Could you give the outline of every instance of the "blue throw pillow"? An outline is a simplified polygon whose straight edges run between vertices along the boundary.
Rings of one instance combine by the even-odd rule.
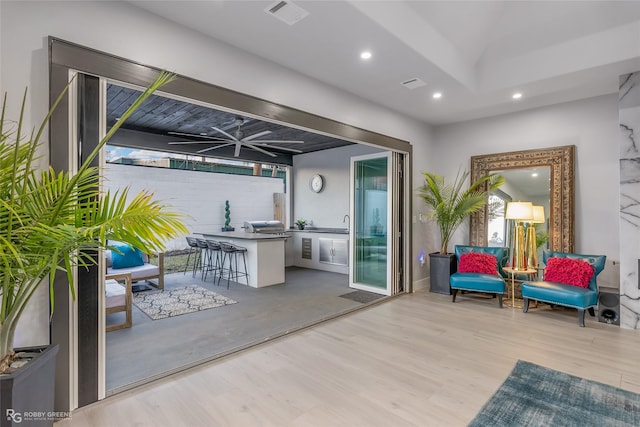
[[[112,245],[114,249],[117,249],[120,253],[116,252],[116,250],[112,250],[112,269],[119,269],[140,266],[144,265],[142,253],[139,249],[126,245]]]

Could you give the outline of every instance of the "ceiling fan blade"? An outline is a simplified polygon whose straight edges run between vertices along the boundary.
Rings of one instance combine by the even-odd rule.
[[[228,133],[227,132],[216,127],[212,127],[212,129],[213,129],[229,138],[230,139],[234,141],[238,141],[238,139],[234,136]]]
[[[235,144],[235,148],[234,157],[239,157],[240,151],[242,144],[240,142],[236,142]]]
[[[168,131],[167,134],[181,136],[182,136],[205,139],[220,139],[220,137],[213,136],[207,135],[202,135],[189,133],[170,131]]]
[[[263,153],[272,157],[276,157],[277,155],[274,153],[272,153],[261,148],[255,145],[247,143],[242,144],[250,148]]]
[[[270,148],[278,150],[286,151],[296,153],[303,153],[303,151],[296,149],[295,149],[284,147],[275,146],[266,144],[261,144],[255,143],[251,145],[253,145],[261,147]]]
[[[258,141],[253,141],[253,143],[279,143],[298,144],[303,144],[304,142],[305,141],[295,140],[256,140]]]
[[[230,142],[228,143],[216,146],[210,147],[197,151],[196,153],[200,154],[203,153],[217,149],[232,145],[234,144],[234,142]]]
[[[224,139],[219,140],[195,141],[176,141],[168,142],[169,145],[181,145],[200,144],[213,144],[220,143],[235,142]]]
[[[248,141],[251,141],[262,136],[268,135],[272,132],[268,130],[264,130],[266,131],[259,132],[249,136],[243,138],[240,140],[244,142]]]

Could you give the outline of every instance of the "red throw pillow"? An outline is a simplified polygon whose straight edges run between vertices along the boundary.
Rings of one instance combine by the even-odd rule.
[[[549,281],[572,285],[584,288],[588,288],[591,280],[595,271],[594,267],[587,262],[582,260],[566,258],[560,258],[554,257],[548,259],[544,275],[544,280]]]
[[[465,273],[475,273],[490,274],[494,275],[497,274],[497,260],[495,256],[488,254],[473,252],[465,253],[460,256],[460,261],[458,267],[458,272]]]

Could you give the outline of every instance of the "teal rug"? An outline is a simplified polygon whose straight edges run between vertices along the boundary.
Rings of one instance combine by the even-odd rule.
[[[640,426],[640,395],[608,385],[588,380],[519,360],[509,376],[469,425],[473,427],[484,426],[498,427],[509,426]]]

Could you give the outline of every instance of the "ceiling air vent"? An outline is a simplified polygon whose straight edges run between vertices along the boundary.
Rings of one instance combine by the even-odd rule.
[[[413,78],[402,82],[401,84],[405,87],[411,90],[415,89],[419,87],[425,86],[426,84],[425,82],[418,78]]]
[[[265,12],[290,25],[294,24],[306,17],[309,13],[309,12],[298,6],[294,4],[290,1],[286,1],[278,1],[265,9]]]

